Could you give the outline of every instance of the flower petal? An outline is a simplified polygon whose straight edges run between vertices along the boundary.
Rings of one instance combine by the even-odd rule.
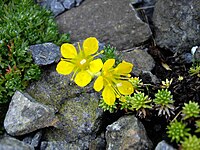
[[[115,63],[115,59],[108,59],[104,64],[102,70],[104,71],[108,70],[113,67]]]
[[[91,75],[86,71],[81,71],[78,73],[77,74],[74,81],[75,81],[75,82],[78,86],[83,87],[90,83],[90,82],[92,79]]]
[[[133,67],[133,64],[129,63],[130,62],[123,61],[122,63],[118,64],[118,65],[115,69],[118,73],[123,74],[127,74],[131,72]]]
[[[96,73],[100,71],[103,66],[103,63],[101,59],[98,59],[91,61],[89,65],[89,69],[92,73]]]
[[[115,93],[114,92],[112,88],[108,85],[104,88],[104,89],[102,93],[103,98],[106,104],[110,105],[114,105],[114,103],[116,99]]]
[[[63,61],[62,60],[57,64],[56,71],[61,74],[66,75],[70,74],[73,70],[74,68],[74,64],[73,64],[69,62]]]
[[[77,54],[76,47],[75,49],[74,45],[66,43],[64,44],[62,44],[61,49],[61,53],[64,58],[75,58]]]
[[[133,86],[130,82],[126,81],[122,81],[121,79],[121,81],[117,83],[117,87],[120,93],[124,95],[131,95],[134,91]]]
[[[95,91],[100,92],[98,91],[102,90],[103,86],[103,77],[101,76],[99,76],[94,83],[93,89],[94,87]]]
[[[91,38],[86,38],[88,39],[84,40],[83,45],[83,49],[85,53],[86,56],[91,55],[97,52],[98,48],[99,48],[98,41],[95,37],[89,37]]]

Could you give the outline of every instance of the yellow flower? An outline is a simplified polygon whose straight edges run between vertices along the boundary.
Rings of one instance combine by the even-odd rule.
[[[65,75],[67,75],[73,72],[74,72],[72,78],[78,86],[83,87],[90,83],[94,74],[100,71],[103,65],[102,61],[101,59],[97,59],[93,60],[95,56],[99,55],[99,54],[104,52],[102,50],[100,53],[94,54],[98,51],[98,47],[99,48],[97,39],[94,37],[89,37],[91,38],[87,38],[83,43],[83,49],[81,49],[80,45],[78,42],[78,47],[79,51],[77,52],[75,47],[74,46],[74,45],[66,43],[61,46],[61,53],[64,58],[61,58],[61,60],[57,65],[56,69],[58,73]]]
[[[124,61],[121,63],[115,68],[113,67],[115,63],[115,59],[108,59],[104,64],[102,68],[102,72],[95,82],[93,88],[97,91],[99,92],[100,91],[103,89],[102,95],[104,100],[106,104],[111,105],[113,105],[116,99],[116,97],[118,98],[122,96],[123,95],[128,95],[132,94],[134,90],[132,84],[127,80],[129,80],[131,75],[129,74],[132,70],[133,65],[130,63]]]

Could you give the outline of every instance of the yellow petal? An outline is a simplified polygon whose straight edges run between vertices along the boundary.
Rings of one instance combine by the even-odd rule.
[[[108,59],[104,64],[102,70],[104,71],[108,70],[113,67],[115,63],[115,59]]]
[[[74,64],[73,64],[69,62],[63,61],[62,60],[57,64],[56,71],[61,74],[66,75],[70,74],[73,70],[74,68]]]
[[[103,91],[102,94],[104,101],[107,105],[114,105],[114,103],[116,99],[116,98],[115,94],[113,90],[110,86],[106,86]]]
[[[64,58],[75,58],[77,54],[76,47],[75,49],[74,45],[66,43],[64,44],[62,44],[61,49],[61,53]]]
[[[103,66],[103,63],[101,59],[98,59],[91,61],[89,65],[89,69],[92,73],[96,73],[100,71]]]
[[[122,81],[121,79],[121,81],[117,83],[117,87],[120,93],[124,95],[129,95],[133,93],[134,91],[133,87],[131,83],[127,81]]]
[[[83,87],[90,83],[90,82],[92,79],[91,75],[86,71],[81,71],[78,73],[77,74],[74,81],[75,81],[75,82],[78,86]]]
[[[101,76],[99,76],[94,83],[93,89],[94,88],[98,93],[101,89],[102,91],[103,85],[103,77]]]
[[[99,47],[98,42],[98,40],[94,37],[89,37],[91,38],[87,38],[85,41],[84,39],[83,45],[83,49],[85,53],[85,55],[90,55],[96,53]]]
[[[118,64],[118,65],[115,69],[118,73],[125,74],[127,74],[131,72],[133,67],[133,64],[132,64],[128,62],[123,61],[122,63]]]

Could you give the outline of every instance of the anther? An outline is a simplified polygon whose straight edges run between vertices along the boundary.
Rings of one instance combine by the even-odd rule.
[[[82,59],[80,62],[80,63],[82,66],[85,62],[86,64],[86,59]]]

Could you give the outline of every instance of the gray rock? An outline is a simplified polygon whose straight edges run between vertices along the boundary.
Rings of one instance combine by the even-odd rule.
[[[185,64],[185,63],[188,64],[193,62],[193,57],[191,53],[182,53],[184,54],[180,55],[181,62]]]
[[[95,93],[87,94],[82,93],[79,97],[72,98],[68,98],[62,105],[62,107],[59,111],[59,117],[61,120],[64,127],[62,130],[56,129],[55,128],[53,133],[51,130],[47,131],[46,132],[45,138],[51,141],[54,140],[63,140],[68,142],[75,141],[75,140],[83,138],[81,143],[87,143],[83,145],[86,146],[84,145],[88,146],[87,141],[90,140],[90,136],[87,140],[85,136],[94,134],[95,135],[99,128],[101,124],[100,116],[102,115],[102,111],[98,108],[98,103],[99,97],[100,96]]]
[[[141,80],[142,78],[143,83],[152,84],[156,84],[160,83],[159,78],[158,80],[157,76],[153,75],[150,71],[142,71],[141,76]]]
[[[14,138],[10,137],[2,137],[4,138],[0,139],[0,150],[34,150],[34,147],[30,146],[32,145],[25,144],[25,143],[18,140]]]
[[[11,102],[10,103],[9,108],[4,121],[4,126],[7,133],[13,136],[17,136],[26,134],[36,130],[42,128],[50,126],[54,126],[57,121],[58,123],[58,119],[55,116],[55,111],[51,108],[36,102],[28,95],[22,93],[18,91],[16,91],[12,98]]]
[[[194,53],[194,60],[200,62],[200,47],[198,47]]]
[[[151,141],[147,137],[145,129],[141,122],[135,117],[133,116],[125,116],[123,117],[122,117],[112,124],[108,126],[107,125],[106,131],[107,129],[106,134],[107,150],[124,150],[129,149],[127,150],[146,149],[151,149],[153,145],[152,145]]]
[[[42,131],[40,131],[38,132],[34,135],[32,139],[31,144],[33,147],[38,147],[41,139],[42,137]]]
[[[51,64],[58,61],[59,60],[61,56],[60,52],[60,48],[56,45],[52,43],[43,43],[45,44],[41,44],[33,45],[29,47],[29,51],[31,51],[33,59],[34,59],[34,63],[38,64],[39,65],[46,65]]]
[[[31,145],[32,139],[32,137],[30,136],[28,136],[24,138],[23,141],[25,143]]]
[[[130,0],[130,3],[134,5],[139,4],[143,2],[143,0]]]
[[[175,149],[171,146],[168,144],[163,140],[164,141],[159,142],[156,147],[155,150],[177,150]]]
[[[80,150],[82,149],[78,146],[74,144],[65,142],[66,141],[54,141],[50,142],[42,142],[41,145],[40,150]]]
[[[155,38],[157,45],[163,48],[166,48],[175,53],[176,52],[182,53],[183,52],[189,52],[192,46],[194,45],[198,45],[200,42],[200,9],[200,1],[198,0],[189,0],[191,1],[185,0],[164,0],[160,1],[157,1],[154,11],[153,20],[155,27],[155,34],[156,34]]]
[[[103,133],[101,133],[96,139],[91,141],[89,145],[89,150],[105,150],[106,148],[105,134]]]
[[[76,2],[76,6],[78,6],[84,1],[82,0],[75,0]]]
[[[127,0],[119,1],[116,4],[116,0],[87,0],[78,7],[76,9],[72,9],[58,16],[56,19],[61,33],[69,32],[72,42],[79,41],[80,39],[84,40],[88,37],[92,36],[96,37],[99,41],[109,43],[113,46],[117,47],[117,49],[121,50],[131,48],[135,45],[140,44],[149,39],[152,33],[148,25],[142,21],[140,19],[137,15],[135,10],[129,5],[131,1]]]
[[[70,9],[74,7],[75,5],[75,0],[64,0],[63,5],[66,9]]]
[[[94,92],[92,87],[93,83],[89,84],[87,87],[83,88],[78,87],[75,83],[70,80],[72,76],[65,76],[61,75],[56,72],[55,66],[51,65],[43,74],[41,80],[32,84],[27,88],[27,92],[39,102],[48,105],[50,105],[58,110],[58,116],[63,126],[63,129],[55,129],[51,130],[47,129],[46,130],[44,137],[46,139],[50,142],[53,141],[62,141],[71,142],[81,138],[86,139],[81,143],[86,143],[91,137],[91,135],[95,135],[99,128],[101,124],[102,110],[98,108],[98,103],[100,96],[97,92]],[[89,135],[88,140],[84,137]]]
[[[39,145],[41,141],[40,141],[42,137],[42,131],[40,131],[35,134],[32,133],[23,139],[23,143],[24,142],[34,147],[35,148],[37,148]]]
[[[154,59],[144,50],[136,49],[135,50],[128,52],[123,52],[121,55],[122,59],[133,64],[134,65],[133,68],[132,73],[137,76],[139,76],[142,71],[150,71],[154,68],[155,64],[155,63]]]
[[[37,3],[41,6],[49,10],[51,10],[51,2],[54,0],[36,0]]]
[[[51,5],[51,10],[55,16],[59,15],[60,13],[64,12],[65,9],[64,6],[61,4],[62,3],[56,0],[52,0]]]

